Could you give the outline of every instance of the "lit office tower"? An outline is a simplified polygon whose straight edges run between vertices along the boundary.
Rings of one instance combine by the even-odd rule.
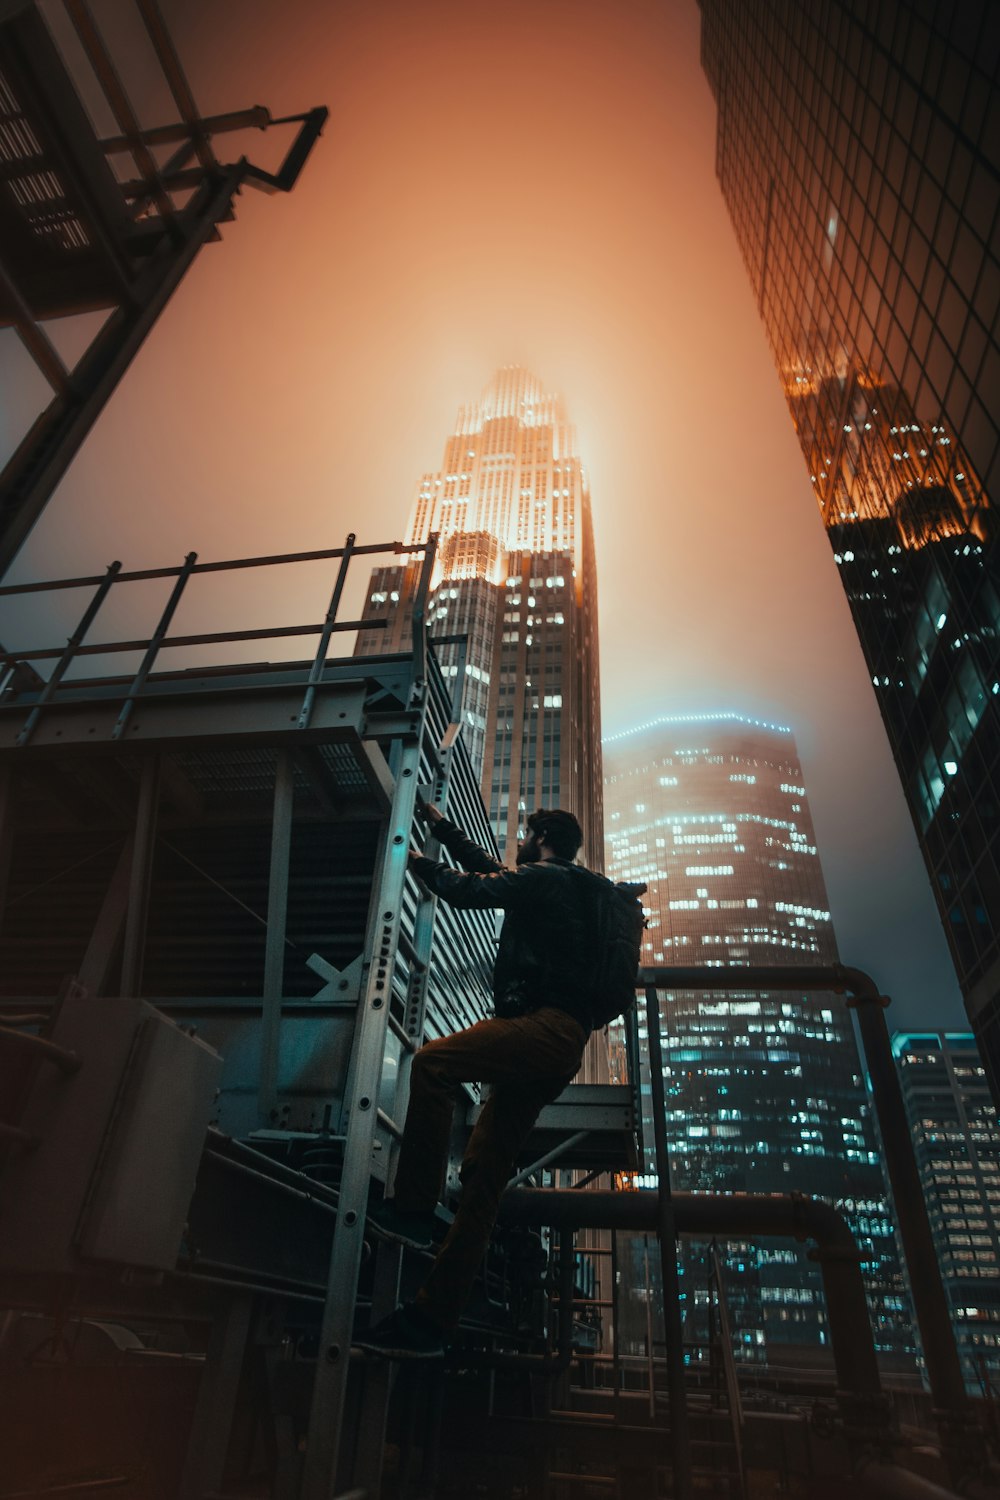
[[[938,7],[842,0],[803,5],[784,0],[702,0],[702,60],[718,106],[716,169],[857,628],[994,1095],[1000,1101],[1000,601],[995,500],[1000,474],[996,395],[1000,382],[996,313],[1000,289],[998,221],[1000,154],[995,79],[1000,43],[1000,10],[987,0]]]
[[[647,882],[649,919],[642,961],[651,966],[829,965],[839,960],[800,764],[791,731],[726,714],[704,717],[665,718],[604,741],[607,871],[615,879]],[[844,1208],[863,1246],[877,1342],[884,1350],[903,1348],[899,1267],[852,1024],[844,1002],[830,995],[736,989],[719,993],[672,993],[661,997],[668,1141],[675,1188],[692,1191],[801,1192],[819,1195]],[[763,1242],[726,1248],[728,1294],[746,1354],[753,1358],[775,1343],[825,1343],[824,1307],[815,1270],[792,1243]],[[705,1283],[696,1253],[685,1256],[685,1314],[692,1318]]]
[[[973,1393],[987,1394],[987,1379],[995,1392],[1000,1375],[1000,1130],[984,1072],[971,1034],[896,1033],[892,1041],[946,1293],[949,1301],[967,1384]]]
[[[500,847],[510,862],[526,815],[539,805],[572,808],[584,827],[587,863],[600,865],[603,843],[596,569],[588,483],[561,401],[522,368],[500,369],[477,403],[461,408],[440,468],[419,480],[404,542],[415,545],[437,532],[439,544],[428,611],[431,638],[459,638],[437,647],[445,672],[462,684],[461,723]],[[363,618],[385,618],[387,630],[359,635],[359,653],[390,651],[407,645],[420,561],[373,571]]]

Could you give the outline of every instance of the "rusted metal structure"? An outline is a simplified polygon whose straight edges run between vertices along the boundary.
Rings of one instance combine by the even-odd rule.
[[[156,0],[133,0],[176,111],[176,118],[145,129],[122,81],[121,68],[85,0],[63,0],[63,9],[119,133],[102,139],[96,133],[72,76],[34,0],[5,0],[0,7],[0,327],[13,327],[53,393],[49,404],[31,426],[0,475],[0,577],[6,571],[130,363],[203,245],[219,237],[219,224],[234,216],[234,199],[244,185],[285,193],[293,187],[328,114],[324,107],[277,121],[261,106],[222,115],[200,115]],[[229,131],[293,126],[295,135],[277,173],[262,171],[245,158],[220,162],[212,142]],[[108,315],[75,367],[68,369],[46,330],[46,321],[99,309]]]

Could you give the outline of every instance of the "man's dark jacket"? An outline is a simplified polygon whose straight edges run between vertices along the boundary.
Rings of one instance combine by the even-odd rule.
[[[509,1018],[549,1005],[571,1014],[589,1034],[592,1026],[589,998],[592,985],[594,960],[588,928],[586,890],[590,873],[566,860],[555,858],[509,869],[468,838],[455,824],[444,818],[433,826],[433,833],[468,874],[424,857],[412,860],[411,867],[428,888],[452,906],[469,909],[499,908],[507,912],[500,935],[493,982],[496,1015]]]

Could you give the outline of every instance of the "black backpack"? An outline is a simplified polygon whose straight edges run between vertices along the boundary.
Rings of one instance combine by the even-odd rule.
[[[629,1010],[636,999],[636,976],[639,965],[642,937],[646,924],[640,897],[648,888],[645,884],[623,882],[615,883],[580,866],[573,866],[586,881],[587,925],[593,944],[593,976],[590,995],[590,1004],[594,1029],[600,1029]]]

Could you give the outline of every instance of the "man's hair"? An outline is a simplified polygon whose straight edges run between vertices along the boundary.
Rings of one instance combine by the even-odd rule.
[[[560,859],[574,860],[583,842],[583,831],[577,818],[570,812],[560,809],[538,809],[527,818],[527,827],[537,835],[540,841],[546,843]]]

